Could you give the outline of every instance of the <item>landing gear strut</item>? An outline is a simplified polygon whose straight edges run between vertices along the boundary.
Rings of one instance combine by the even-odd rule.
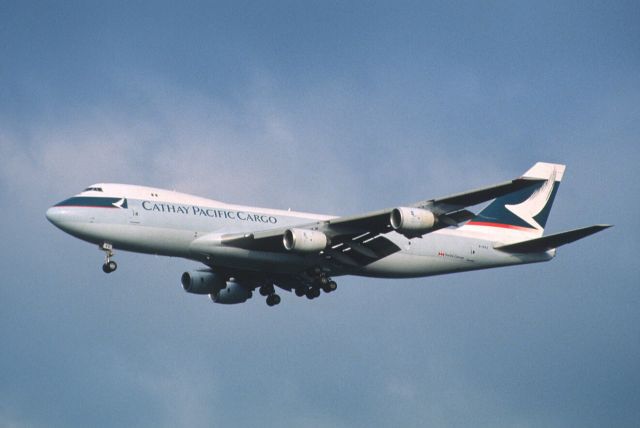
[[[102,270],[106,273],[111,273],[117,269],[117,263],[110,258],[113,257],[113,246],[107,243],[103,243],[100,247],[101,250],[105,252],[105,262],[102,267]]]

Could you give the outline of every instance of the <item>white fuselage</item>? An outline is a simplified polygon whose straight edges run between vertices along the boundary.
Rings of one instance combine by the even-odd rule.
[[[249,250],[222,245],[219,238],[226,234],[241,234],[295,226],[335,218],[331,216],[226,204],[218,201],[166,190],[140,186],[116,184],[93,185],[93,189],[80,193],[75,197],[95,198],[96,206],[73,206],[73,198],[47,210],[47,218],[63,231],[89,242],[101,245],[106,243],[123,250],[179,257],[200,261],[214,268],[239,269],[258,272],[266,271],[295,274],[322,261],[322,255]],[[422,237],[410,239],[395,232],[384,235],[402,250],[365,266],[334,268],[332,275],[349,274],[380,277],[416,277],[550,260],[554,255],[553,251],[531,254],[509,254],[494,249],[494,245],[501,242],[499,234],[492,238],[469,230],[447,228],[430,233]]]

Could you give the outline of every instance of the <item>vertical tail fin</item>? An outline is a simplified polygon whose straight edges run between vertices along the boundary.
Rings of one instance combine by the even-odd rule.
[[[528,187],[513,193],[497,198],[460,229],[462,229],[482,234],[490,234],[502,241],[514,241],[524,239],[529,239],[542,236],[551,208],[565,170],[565,165],[538,162],[523,175],[523,177],[541,180]]]

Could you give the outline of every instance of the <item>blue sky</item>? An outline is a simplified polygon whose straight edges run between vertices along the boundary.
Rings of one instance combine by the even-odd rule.
[[[0,303],[0,425],[5,426],[486,426],[635,426],[640,416],[640,273],[638,237],[640,133],[640,9],[637,2],[348,2],[191,2],[182,4],[137,2],[5,2],[0,5],[0,205],[3,209]],[[178,283],[181,273],[198,265],[184,260],[118,253],[119,270],[109,277],[101,273],[102,253],[56,230],[44,219],[45,208],[95,182],[116,181],[170,188],[236,203],[339,214],[353,214],[478,187],[517,176],[539,159],[569,165],[547,226],[551,232],[597,223],[613,223],[617,227],[563,249],[552,263],[413,280],[340,279],[338,292],[310,302],[287,294],[278,308],[268,308],[260,298],[228,308],[183,292]]]

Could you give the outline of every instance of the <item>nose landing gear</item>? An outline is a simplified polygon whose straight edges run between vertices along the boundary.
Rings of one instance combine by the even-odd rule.
[[[111,273],[117,269],[117,263],[110,258],[113,257],[113,246],[107,243],[103,243],[100,247],[101,250],[105,252],[105,262],[102,267],[102,270],[106,273]]]

